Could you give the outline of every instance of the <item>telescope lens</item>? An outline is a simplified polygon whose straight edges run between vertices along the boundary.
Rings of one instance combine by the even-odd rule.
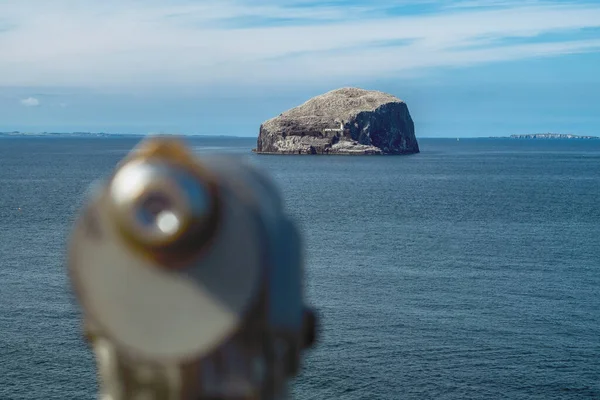
[[[157,229],[162,233],[166,235],[172,235],[177,232],[181,224],[180,219],[172,201],[165,193],[157,192],[151,192],[142,200],[137,213],[139,222],[144,228],[153,230]]]
[[[159,248],[178,246],[191,237],[197,237],[203,231],[210,228],[209,220],[213,217],[213,195],[205,182],[185,169],[159,161],[132,161],[120,169],[113,178],[110,193],[113,210],[117,213],[117,222],[125,234],[138,245]]]

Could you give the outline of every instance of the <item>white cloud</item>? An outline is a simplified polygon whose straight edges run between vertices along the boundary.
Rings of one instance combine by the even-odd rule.
[[[40,105],[40,101],[36,98],[32,97],[27,97],[29,98],[23,99],[19,102],[24,106],[29,107],[35,107]]]
[[[7,0],[0,3],[0,16],[18,28],[0,33],[0,46],[3,56],[0,62],[0,86],[104,86],[193,85],[296,84],[336,79],[354,79],[406,72],[431,67],[457,66],[543,56],[600,50],[600,38],[577,38],[577,33],[584,28],[600,28],[600,5],[559,5],[542,1],[519,2],[506,0],[464,1],[450,10],[444,2],[436,13],[400,16],[388,13],[379,0],[348,8],[341,2],[322,7],[284,6],[272,1],[262,1],[253,6],[231,0],[187,2],[180,1],[168,6],[153,0],[143,2],[136,0],[78,1]],[[512,38],[523,38],[519,43],[505,42]],[[544,34],[551,34],[553,39],[539,40]],[[389,41],[403,44],[381,46]],[[474,5],[501,7],[496,9]]]

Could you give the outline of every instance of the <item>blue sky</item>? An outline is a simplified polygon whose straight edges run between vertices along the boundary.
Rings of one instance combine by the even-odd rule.
[[[414,118],[418,137],[465,137],[540,132],[555,132],[600,135],[600,1],[495,0],[338,0],[317,2],[312,0],[174,0],[170,1],[140,0],[0,0],[0,131],[98,131],[124,133],[228,134],[255,137],[261,122],[320,93],[346,85],[390,92],[406,101]]]

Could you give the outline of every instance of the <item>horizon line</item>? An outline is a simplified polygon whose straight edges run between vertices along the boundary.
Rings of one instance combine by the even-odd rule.
[[[232,134],[208,134],[202,133],[198,134],[184,133],[121,133],[76,131],[70,132],[25,132],[14,130],[12,131],[0,131],[0,137],[66,137],[91,138],[118,137],[138,137],[161,136],[186,137],[225,138],[248,139],[253,139],[258,136],[243,136]],[[518,138],[519,136],[542,135],[570,135],[576,138],[600,138],[600,136],[590,135],[582,135],[567,133],[537,132],[539,133],[509,134],[503,136],[499,135],[487,136],[447,136],[443,137],[437,136],[425,136],[417,137],[417,139],[445,139],[449,140],[460,139],[505,139]]]

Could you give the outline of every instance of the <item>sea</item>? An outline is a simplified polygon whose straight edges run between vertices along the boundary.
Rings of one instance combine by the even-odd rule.
[[[270,175],[278,186],[287,210],[300,227],[306,243],[306,300],[319,311],[320,325],[317,346],[305,354],[301,372],[291,387],[295,399],[600,399],[600,140],[448,139],[419,139],[421,153],[409,156],[282,156],[253,154],[254,138],[196,137],[186,139],[197,155],[220,153],[246,158]],[[81,316],[68,283],[65,266],[66,240],[85,191],[93,181],[110,173],[114,166],[141,139],[132,137],[84,138],[9,137],[0,139],[0,399],[96,399],[97,389],[94,359],[81,334]]]

